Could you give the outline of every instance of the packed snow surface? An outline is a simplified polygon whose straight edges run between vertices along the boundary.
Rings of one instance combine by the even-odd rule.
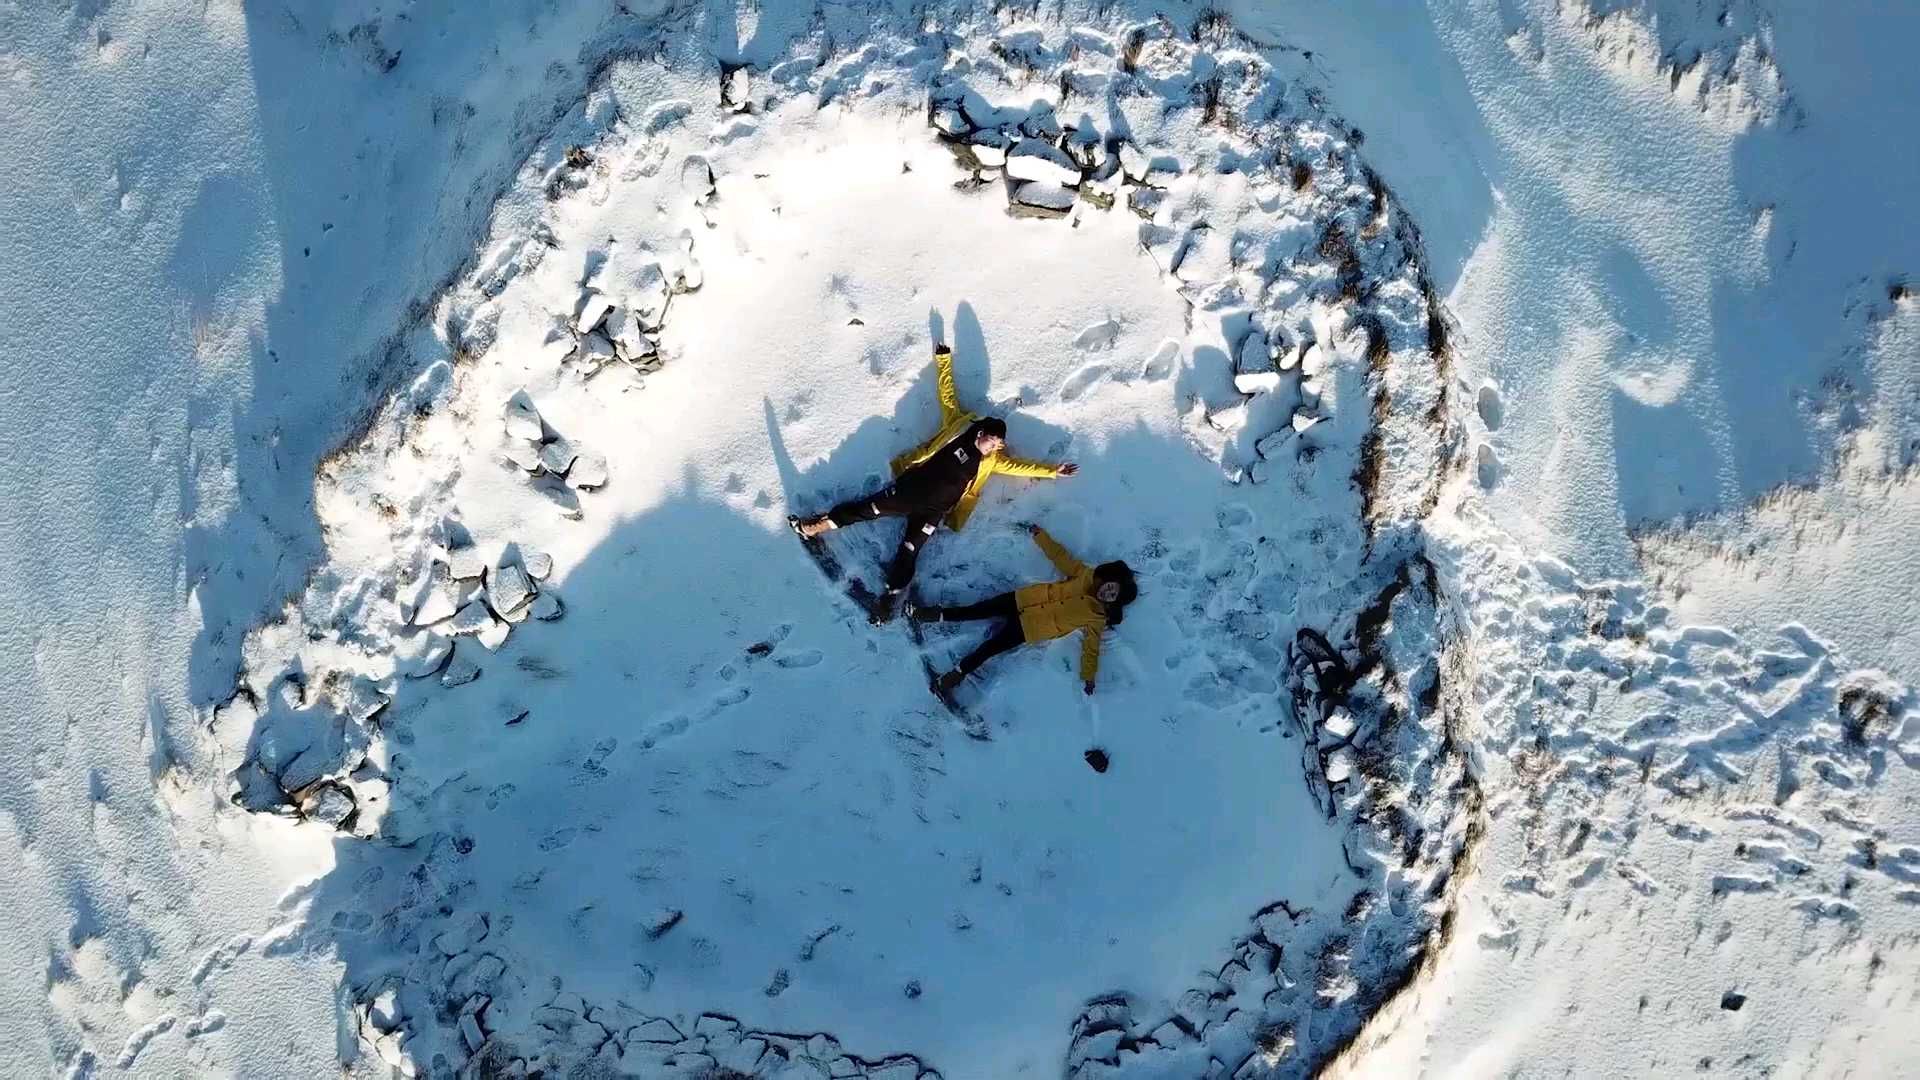
[[[1912,282],[1920,153],[1902,125],[1920,27],[1912,13],[1669,3],[1192,4],[741,4],[507,10],[93,5],[0,17],[0,220],[8,430],[0,557],[17,603],[0,647],[14,701],[0,773],[1,1072],[25,1075],[604,1075],[830,1077],[1891,1073],[1913,1059],[1920,835],[1914,831],[1920,328]],[[1085,561],[1127,559],[1143,589],[1082,696],[1071,639],[998,658],[948,711],[925,686],[987,628],[877,624],[803,552],[784,520],[873,489],[938,422],[932,347],[945,342],[963,406],[1008,417],[1011,453],[1082,467],[1072,479],[995,479],[968,527],[932,538],[916,586],[929,602],[967,602],[1055,575],[1019,526],[1038,521]],[[899,525],[838,531],[827,547],[870,585]]]

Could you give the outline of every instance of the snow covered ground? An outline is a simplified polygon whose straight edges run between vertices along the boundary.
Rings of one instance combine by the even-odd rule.
[[[17,917],[0,973],[9,1075],[564,1070],[589,1059],[627,1075],[1148,1076],[1447,1073],[1894,1073],[1911,1059],[1920,837],[1914,834],[1916,313],[1910,282],[1920,164],[1894,102],[1913,97],[1914,15],[1635,4],[1236,5],[1224,12],[1118,4],[969,9],[727,4],[495,11],[121,6],[5,15],[0,344],[14,361],[0,546],[21,606],[0,652],[15,697],[0,785],[0,895]],[[1014,524],[1040,520],[1084,559],[1129,559],[1144,590],[1083,699],[1065,645],[1026,649],[987,668],[973,733],[933,701],[902,626],[871,627],[800,552],[782,518],[870,487],[935,421],[929,350],[951,342],[963,401],[1008,412],[1015,452],[1083,466],[1067,481],[998,480],[968,530],[938,537],[920,572],[930,598],[975,599],[1050,573]],[[1356,677],[1330,700],[1294,661],[1297,629],[1325,631]],[[876,525],[832,538],[845,562],[870,566],[892,537]],[[973,638],[930,629],[939,664]]]

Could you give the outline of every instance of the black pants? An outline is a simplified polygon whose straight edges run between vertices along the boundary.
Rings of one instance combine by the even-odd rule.
[[[952,508],[951,500],[937,506],[928,504],[935,501],[902,493],[891,486],[874,494],[843,503],[833,508],[827,515],[837,527],[888,517],[906,517],[906,527],[901,544],[886,572],[886,584],[889,589],[903,589],[912,580],[920,552],[935,531],[939,522]]]
[[[1024,633],[1019,620],[1015,594],[1009,592],[975,604],[941,609],[942,619],[950,621],[965,621],[1001,618],[1006,620],[989,638],[960,661],[957,670],[969,675],[988,660],[1025,643]]]

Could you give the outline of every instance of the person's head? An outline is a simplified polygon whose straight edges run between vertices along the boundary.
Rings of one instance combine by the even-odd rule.
[[[1138,592],[1133,573],[1124,561],[1113,561],[1098,565],[1094,570],[1094,597],[1100,601],[1106,612],[1108,625],[1117,625],[1123,620],[1125,607],[1137,598]]]
[[[1006,422],[998,417],[987,417],[976,422],[974,426],[974,446],[983,455],[990,455],[999,451],[1006,445]]]

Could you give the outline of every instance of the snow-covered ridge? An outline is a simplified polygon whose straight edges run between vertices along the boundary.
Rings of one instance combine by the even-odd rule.
[[[442,297],[434,329],[441,358],[384,408],[362,440],[328,460],[315,495],[329,539],[329,563],[283,620],[249,639],[247,684],[214,722],[233,759],[237,802],[268,812],[297,812],[374,840],[349,910],[334,910],[331,924],[382,929],[366,943],[343,942],[369,1045],[402,1068],[511,1070],[591,1058],[624,1072],[869,1068],[868,1063],[813,1052],[813,1039],[653,1039],[663,1021],[572,980],[508,928],[534,912],[490,907],[462,860],[500,838],[475,834],[446,800],[473,787],[433,727],[466,722],[517,735],[557,719],[527,695],[592,654],[541,657],[543,622],[627,617],[559,600],[626,518],[670,498],[646,468],[649,436],[705,440],[736,470],[721,487],[732,512],[767,522],[778,512],[728,415],[667,429],[643,409],[660,393],[668,412],[701,381],[733,377],[687,318],[772,228],[795,191],[774,185],[821,157],[881,189],[887,141],[925,123],[924,149],[898,144],[905,174],[947,164],[942,181],[969,214],[1002,191],[1026,244],[1053,245],[1077,234],[1134,236],[1184,313],[1169,337],[1141,337],[1154,322],[1141,309],[1118,308],[1071,339],[1082,360],[1053,372],[1015,367],[1052,399],[1034,411],[1096,454],[1129,424],[1172,434],[1212,462],[1223,548],[1192,579],[1184,537],[1151,529],[1136,557],[1186,599],[1182,636],[1205,643],[1206,667],[1186,688],[1217,715],[1260,718],[1269,737],[1301,738],[1304,752],[1279,755],[1306,783],[1350,881],[1244,909],[1253,934],[1230,943],[1214,984],[1086,989],[1095,1002],[1061,1031],[1067,1065],[1085,1076],[1139,1069],[1306,1071],[1342,1046],[1438,943],[1478,802],[1463,755],[1468,657],[1426,557],[1421,523],[1456,464],[1444,322],[1420,268],[1417,232],[1321,108],[1288,89],[1225,26],[1207,20],[1192,35],[1163,22],[1104,26],[1010,23],[899,39],[884,36],[825,60],[800,54],[765,71],[717,66],[698,53],[615,63],[530,160],[496,212],[475,271]],[[811,431],[815,394],[847,398],[846,375],[774,376],[760,435],[797,462],[845,438],[844,430]],[[1301,625],[1343,641],[1355,678],[1342,694],[1316,700],[1287,643]],[[794,645],[792,623],[745,652],[771,670],[808,673],[832,654]],[[713,948],[676,907],[640,919],[650,940]],[[937,725],[913,736],[916,786],[950,768]],[[869,333],[864,288],[831,277],[846,333]],[[554,853],[601,824],[560,815],[537,847]],[[637,740],[640,754],[690,732],[689,716],[662,719]],[[579,767],[590,783],[634,730],[596,741]],[[630,990],[659,1002],[664,959],[641,963]],[[722,691],[700,723],[748,699],[751,681]],[[983,1074],[988,1061],[931,1059],[950,1076]],[[783,967],[766,983],[769,1004],[801,986]],[[890,348],[865,346],[873,377],[901,363]],[[1129,469],[1183,469],[1156,449]],[[486,793],[485,810],[511,799],[514,783]],[[434,356],[437,343],[416,334],[412,355]],[[749,382],[773,371],[737,357]]]

